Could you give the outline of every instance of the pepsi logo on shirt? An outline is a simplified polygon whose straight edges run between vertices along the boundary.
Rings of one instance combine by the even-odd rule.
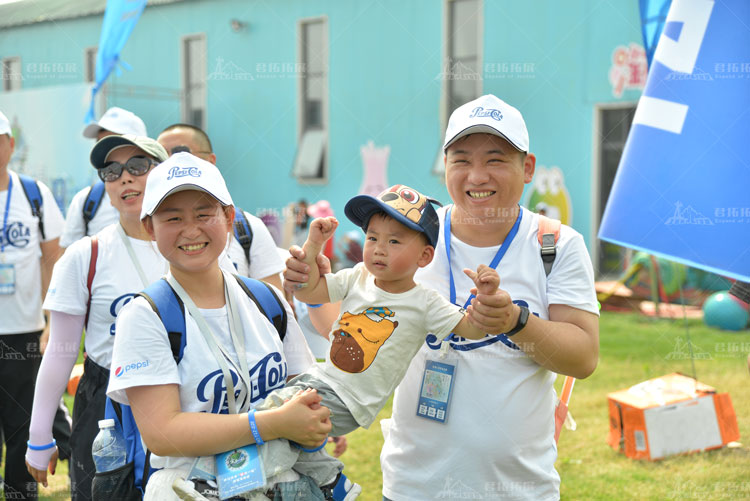
[[[521,349],[507,337],[503,334],[497,335],[488,335],[484,338],[480,340],[471,340],[452,334],[445,339],[450,343],[451,348],[460,351],[470,351],[499,342],[501,342],[510,348],[516,350]],[[428,334],[425,340],[428,347],[433,350],[438,350],[441,346],[441,340],[432,334]],[[513,300],[512,303],[529,308],[529,304],[523,300]],[[530,312],[539,317],[539,312]]]
[[[284,386],[287,376],[287,364],[280,353],[275,352],[267,355],[249,370],[249,376],[252,386],[250,390],[250,403],[252,404],[263,399],[273,390]],[[213,402],[210,413],[228,413],[227,390],[222,371],[218,369],[204,376],[196,388],[196,396],[199,402]],[[239,398],[241,393],[238,382],[239,378],[235,371],[230,369],[233,384],[235,388],[235,399]],[[237,402],[238,408],[245,407],[246,398]]]

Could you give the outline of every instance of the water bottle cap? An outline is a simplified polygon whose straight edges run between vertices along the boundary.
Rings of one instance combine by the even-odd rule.
[[[115,423],[114,419],[104,419],[98,421],[98,425],[100,429],[114,427]]]

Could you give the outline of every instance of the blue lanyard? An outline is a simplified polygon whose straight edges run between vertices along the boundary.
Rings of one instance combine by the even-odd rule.
[[[451,208],[449,207],[446,212],[444,227],[444,237],[448,266],[448,270],[450,282],[450,299],[451,303],[456,304],[456,289],[451,267],[450,249],[451,221]],[[507,251],[518,231],[522,217],[522,210],[519,206],[519,213],[513,226],[491,262],[489,266],[495,269]],[[475,296],[471,293],[463,308],[467,307]]]
[[[9,172],[9,182],[7,190],[7,195],[3,220],[2,239],[2,244],[0,244],[0,252],[4,252],[5,243],[7,239],[7,223],[12,190],[12,185],[13,179]]]

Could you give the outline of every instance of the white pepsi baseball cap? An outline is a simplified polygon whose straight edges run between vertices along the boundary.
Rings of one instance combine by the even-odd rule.
[[[469,134],[484,133],[495,135],[507,140],[513,147],[522,152],[529,152],[529,137],[525,122],[519,110],[493,95],[489,94],[480,97],[459,107],[451,114],[446,131],[443,151],[447,152],[448,148],[459,139]]]
[[[153,215],[163,201],[169,196],[180,191],[193,190],[202,191],[210,195],[217,200],[224,206],[234,206],[233,202],[226,185],[225,181],[218,168],[211,163],[186,152],[180,152],[173,155],[153,169],[148,176],[145,191],[140,217],[143,218]]]
[[[10,122],[6,116],[0,111],[0,135],[8,134],[11,138],[12,136],[12,131],[11,127]]]
[[[107,110],[98,122],[93,122],[87,125],[83,131],[83,136],[89,138],[96,138],[100,130],[103,129],[119,135],[126,134],[138,136],[148,136],[145,124],[137,115],[127,110],[117,107],[112,107]]]

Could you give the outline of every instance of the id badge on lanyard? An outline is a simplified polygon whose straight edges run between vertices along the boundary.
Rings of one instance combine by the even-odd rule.
[[[0,261],[0,295],[10,295],[15,293],[16,276],[14,263],[8,264]]]
[[[454,386],[458,361],[457,357],[447,357],[451,347],[447,337],[442,343],[438,356],[428,357],[423,374],[417,406],[417,416],[443,423],[446,421]],[[446,211],[444,226],[444,238],[448,269],[450,288],[450,302],[456,305],[456,289],[450,262],[451,208]],[[495,269],[503,257],[518,231],[522,217],[522,212],[519,207],[517,219],[489,266]],[[475,295],[470,295],[465,303],[464,309],[470,304]]]
[[[455,380],[458,361],[457,358],[447,359],[449,344],[444,342],[440,350],[440,356],[435,359],[428,358],[425,364],[417,407],[417,416],[443,423],[446,421]]]

